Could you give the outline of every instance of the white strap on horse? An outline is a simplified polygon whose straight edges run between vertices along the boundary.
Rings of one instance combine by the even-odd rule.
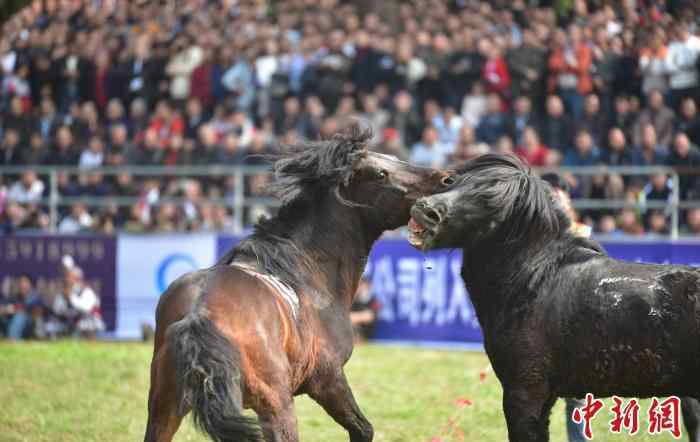
[[[278,278],[272,275],[259,272],[257,269],[247,264],[233,262],[230,265],[239,269],[261,280],[271,288],[290,306],[293,317],[296,319],[299,306],[299,299],[295,290]]]

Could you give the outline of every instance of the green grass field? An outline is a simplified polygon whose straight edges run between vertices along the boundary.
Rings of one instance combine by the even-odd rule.
[[[142,441],[146,415],[146,402],[151,345],[131,343],[94,343],[65,341],[57,343],[0,344],[0,441]],[[488,366],[488,359],[479,353],[365,345],[357,348],[346,370],[360,405],[375,427],[375,441],[429,441],[435,436],[442,436],[444,441],[506,441],[505,424],[501,410],[501,387],[491,371],[480,383],[480,372]],[[304,396],[295,400],[302,442],[347,441],[346,434],[317,405]],[[659,441],[674,440],[669,435],[653,436],[646,435],[612,437],[607,431],[610,403],[595,419],[594,440],[603,441],[631,440],[640,441]],[[552,416],[551,441],[564,441],[563,402],[558,401]],[[195,432],[188,417],[176,437],[176,441],[203,441],[207,439]],[[453,416],[464,433],[463,438],[445,436],[442,430]],[[643,401],[640,414],[641,434],[645,432],[647,403]],[[459,398],[469,399],[473,405],[460,408],[454,403]]]

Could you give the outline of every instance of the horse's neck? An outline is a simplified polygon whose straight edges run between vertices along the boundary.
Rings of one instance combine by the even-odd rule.
[[[531,293],[546,275],[552,263],[556,261],[547,248],[551,247],[556,248],[556,239],[551,239],[552,243],[544,242],[532,245],[512,244],[507,246],[499,244],[483,246],[478,249],[471,251],[464,250],[462,276],[480,320],[485,317],[491,317],[501,310],[527,299]]]
[[[309,213],[303,221],[303,227],[292,235],[292,240],[309,253],[321,274],[314,282],[319,286],[314,288],[326,291],[328,295],[341,300],[350,307],[361,276],[364,270],[369,253],[373,244],[381,236],[381,231],[369,231],[364,225],[357,209],[334,202],[337,206],[316,211]]]

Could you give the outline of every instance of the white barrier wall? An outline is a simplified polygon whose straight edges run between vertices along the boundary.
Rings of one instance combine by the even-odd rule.
[[[170,283],[183,274],[193,270],[209,267],[215,263],[216,255],[216,236],[211,234],[184,234],[182,235],[119,235],[117,243],[117,315],[115,337],[128,339],[141,337],[142,323],[155,327],[155,310],[160,296]]]

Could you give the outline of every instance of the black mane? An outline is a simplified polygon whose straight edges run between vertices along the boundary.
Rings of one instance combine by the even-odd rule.
[[[268,157],[273,163],[272,169],[275,179],[268,191],[283,202],[276,215],[269,219],[262,220],[257,223],[252,234],[226,253],[219,261],[217,265],[229,265],[235,260],[255,263],[261,270],[274,275],[294,289],[298,289],[305,285],[305,276],[310,275],[317,266],[309,253],[292,240],[291,233],[297,229],[303,227],[299,225],[301,215],[313,210],[324,211],[319,205],[323,192],[332,192],[338,200],[346,204],[353,204],[344,199],[339,190],[350,182],[357,162],[366,155],[368,142],[372,136],[371,130],[362,129],[356,124],[349,129],[326,140],[286,147],[281,153]]]
[[[484,211],[483,218],[497,221],[499,225],[493,234],[504,241],[509,242],[544,236],[554,236],[569,229],[570,223],[559,204],[553,198],[550,185],[533,174],[530,168],[515,156],[507,155],[487,154],[465,164],[459,170],[461,177],[451,188],[466,186],[468,198]]]
[[[562,264],[588,259],[593,254],[605,254],[604,250],[596,241],[575,236],[570,230],[571,223],[558,200],[554,198],[551,186],[536,175],[515,156],[488,154],[468,163],[459,170],[463,175],[454,186],[467,186],[464,192],[466,198],[476,201],[476,206],[484,210],[486,219],[496,220],[498,226],[477,246],[480,250],[464,250],[463,273],[465,280],[477,280],[486,275],[501,275],[493,278],[503,285],[502,291],[510,293],[505,302],[513,312],[534,294],[542,282],[556,274]]]
[[[344,201],[338,192],[341,186],[348,184],[353,175],[355,163],[367,154],[367,145],[372,136],[371,130],[362,128],[356,123],[343,132],[335,135],[331,139],[314,142],[308,142],[293,146],[286,146],[282,152],[268,157],[273,164],[272,168],[275,180],[270,187],[270,193],[280,199],[284,206],[299,200],[313,201],[320,191],[332,189],[339,198]]]

